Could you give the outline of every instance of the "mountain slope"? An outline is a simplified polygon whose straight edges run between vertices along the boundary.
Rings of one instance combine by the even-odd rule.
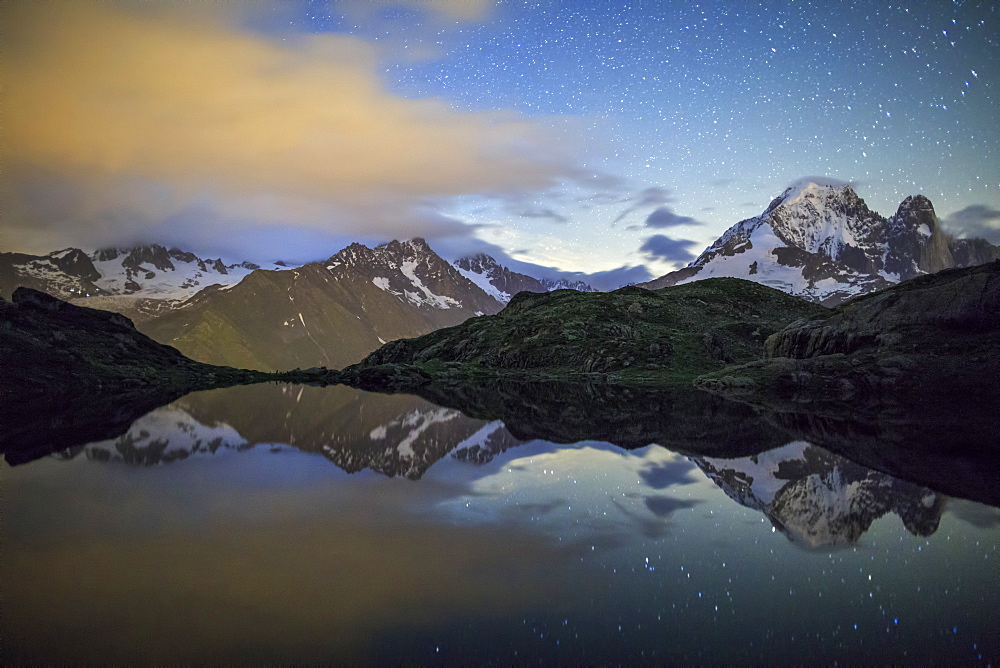
[[[26,403],[43,396],[46,401],[55,401],[58,396],[76,396],[91,391],[107,392],[148,387],[205,387],[261,380],[261,374],[235,369],[202,364],[187,358],[174,348],[156,342],[137,331],[128,319],[118,314],[76,306],[23,286],[14,291],[12,302],[0,301],[0,401]]]
[[[746,278],[826,305],[835,305],[851,297],[876,291],[909,278],[955,266],[972,266],[1000,258],[1000,248],[981,240],[954,239],[941,230],[931,202],[921,195],[905,198],[894,215],[887,219],[872,211],[850,186],[803,180],[790,187],[759,216],[738,222],[685,268],[640,285],[652,289],[718,276]]]
[[[180,309],[137,324],[153,338],[173,345],[189,356],[207,362],[267,370],[320,366],[341,367],[358,361],[387,341],[417,335],[459,323],[474,315],[496,313],[501,305],[431,250],[421,238],[406,242],[395,241],[372,249],[354,243],[322,263],[311,263],[285,272],[258,270],[233,287],[203,291]]]

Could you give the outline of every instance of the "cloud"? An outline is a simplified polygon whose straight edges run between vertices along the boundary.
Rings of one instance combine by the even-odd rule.
[[[851,186],[854,190],[856,187],[856,183],[826,176],[803,176],[788,184],[786,188],[794,188],[803,186],[810,183],[814,183],[821,186],[836,187],[841,188],[847,186]]]
[[[696,242],[684,239],[673,239],[664,235],[654,235],[646,240],[639,249],[652,260],[658,260],[670,262],[688,262],[696,257],[686,248],[697,244]]]
[[[489,0],[381,0],[375,1],[335,0],[328,3],[324,12],[322,5],[311,4],[302,10],[308,12],[310,21],[327,19],[331,25],[350,25],[355,33],[379,36],[377,43],[380,54],[395,62],[408,63],[421,63],[445,57],[450,47],[456,45],[470,24],[486,22],[493,14],[497,4]],[[281,3],[276,7],[269,2],[268,7],[273,11],[280,11],[295,3]]]
[[[672,202],[673,200],[670,193],[667,189],[659,187],[649,187],[640,192],[637,196],[629,200],[630,204],[618,216],[613,222],[613,226],[635,211],[650,206],[660,206]]]
[[[648,215],[645,224],[646,227],[661,229],[663,228],[688,225],[699,225],[703,224],[691,217],[677,215],[664,205],[656,209]]]
[[[461,23],[481,22],[488,18],[495,8],[495,3],[488,0],[396,0],[392,2],[356,2],[356,0],[340,0],[332,2],[332,8],[342,11],[355,21],[384,17],[392,11],[407,10],[431,22],[433,26]]]
[[[965,238],[982,238],[995,244],[1000,244],[1000,211],[983,204],[973,204],[949,215],[942,221],[943,225],[949,232]]]
[[[603,291],[613,290],[623,286],[651,280],[654,276],[645,265],[632,265],[584,275],[583,280],[596,289]]]
[[[402,98],[383,86],[372,47],[357,38],[332,34],[289,37],[285,41],[241,29],[225,13],[232,4],[166,3],[3,3],[5,35],[0,54],[4,64],[4,215],[12,224],[5,245],[35,245],[54,238],[150,238],[171,217],[204,212],[207,236],[217,224],[221,241],[239,229],[285,225],[331,235],[352,233],[360,225],[370,234],[388,236],[427,234],[425,229],[401,231],[426,222],[420,209],[428,199],[479,193],[520,193],[546,190],[577,175],[566,150],[545,126],[508,111],[460,112],[441,100]],[[458,2],[440,4],[440,11],[464,11]],[[48,196],[51,184],[59,184],[57,197]]]
[[[533,208],[521,211],[518,215],[522,217],[528,218],[547,219],[559,223],[567,223],[569,219],[549,208]]]
[[[960,519],[980,529],[992,529],[1000,527],[1000,509],[983,505],[962,499],[948,499],[948,511]]]

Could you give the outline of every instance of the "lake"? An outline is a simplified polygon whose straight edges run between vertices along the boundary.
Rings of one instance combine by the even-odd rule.
[[[410,395],[383,395],[342,387],[262,385],[192,393],[137,418],[125,434],[102,441],[50,448],[52,453],[14,466],[2,464],[2,662],[91,662],[744,663],[996,663],[1000,656],[1000,631],[995,612],[1000,595],[1000,508],[963,498],[954,474],[939,487],[898,479],[738,413],[724,447],[714,447],[716,419],[700,408],[697,419],[645,446],[645,430],[622,439],[553,442],[552,419],[533,430],[514,420],[484,419]]]

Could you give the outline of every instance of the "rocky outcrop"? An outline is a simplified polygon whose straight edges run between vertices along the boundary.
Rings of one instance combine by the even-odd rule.
[[[884,291],[859,298],[838,307],[827,317],[801,320],[772,335],[764,344],[765,359],[702,376],[695,381],[701,388],[772,406],[809,403],[814,410],[849,411],[880,410],[878,406],[891,405],[910,411],[935,410],[947,405],[964,411],[980,409],[993,416],[998,393],[995,380],[1000,374],[1000,261],[971,268],[951,269],[907,281]]]
[[[903,353],[921,352],[942,354],[957,348],[957,337],[1000,331],[1000,261],[967,270],[948,270],[935,275],[912,280],[893,289],[856,299],[838,308],[827,318],[805,323],[796,323],[770,337],[765,344],[765,356],[801,359],[834,354],[850,354],[863,349],[871,349],[883,352],[894,350]]]

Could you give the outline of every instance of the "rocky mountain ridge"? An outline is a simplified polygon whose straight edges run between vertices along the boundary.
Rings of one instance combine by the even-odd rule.
[[[123,249],[119,248],[101,249],[89,254],[77,248],[69,248],[41,256],[18,253],[0,253],[0,294],[8,298],[17,286],[29,287],[63,299],[95,298],[117,296],[181,301],[210,285],[233,285],[261,266],[247,262],[226,265],[221,259],[203,259],[192,253],[155,244]]]
[[[876,291],[914,277],[952,267],[974,266],[1000,258],[1000,248],[980,239],[958,239],[942,231],[931,201],[921,195],[906,197],[894,215],[887,219],[872,211],[850,186],[806,179],[792,185],[770,203],[761,215],[738,222],[686,267],[640,285],[647,288],[656,289],[710,277],[724,276],[744,278],[832,306],[852,297]]]
[[[582,292],[594,292],[598,291],[583,281],[540,279],[513,271],[497,262],[494,258],[483,253],[461,258],[453,263],[462,275],[474,282],[489,294],[502,303],[508,303],[515,294],[523,291],[540,293],[561,289],[570,289]]]
[[[138,327],[155,339],[173,345],[194,359],[263,370],[324,366],[336,369],[358,361],[387,341],[414,336],[459,323],[475,315],[496,313],[503,306],[434,252],[421,238],[403,242],[395,241],[372,248],[354,243],[325,260],[282,271],[257,270],[232,287],[203,291],[175,311],[137,322]]]
[[[92,461],[115,462],[144,466],[164,465],[192,458],[262,448],[273,451],[287,447],[321,455],[348,474],[368,470],[390,477],[417,479],[444,456],[479,465],[489,462],[496,454],[522,443],[511,436],[500,422],[487,423],[468,417],[457,410],[440,407],[412,395],[369,395],[342,387],[315,387],[286,384],[264,384],[232,388],[225,393],[197,392],[152,411],[135,421],[124,434],[114,438],[65,449],[56,455],[60,459],[85,458]]]
[[[850,407],[861,400],[911,408],[921,405],[934,406],[939,410],[948,405],[963,413],[979,405],[985,413],[978,422],[996,424],[995,380],[1000,372],[1000,260],[974,267],[949,269],[905,281],[886,290],[853,299],[822,316],[792,323],[766,340],[763,359],[707,374],[695,382],[701,388],[746,400],[776,406],[810,404],[815,411],[821,407]]]

